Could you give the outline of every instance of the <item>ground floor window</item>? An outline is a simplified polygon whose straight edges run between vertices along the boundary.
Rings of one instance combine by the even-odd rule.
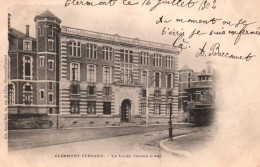
[[[71,113],[72,114],[79,114],[80,113],[79,106],[79,101],[71,101],[70,107],[71,111],[70,109]]]
[[[111,102],[104,102],[103,105],[103,114],[106,115],[111,115]]]
[[[160,104],[154,104],[154,115],[160,115],[161,114],[160,111]]]
[[[49,108],[49,114],[53,114],[53,108]]]
[[[146,103],[141,103],[141,113],[142,115],[146,115]]]
[[[91,115],[95,115],[96,113],[96,102],[94,101],[88,101],[87,106],[88,104],[87,109],[87,113]]]

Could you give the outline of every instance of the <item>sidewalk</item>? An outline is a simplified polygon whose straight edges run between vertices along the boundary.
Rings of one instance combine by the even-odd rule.
[[[188,157],[191,156],[193,151],[201,148],[204,147],[205,144],[212,139],[213,135],[214,135],[212,131],[211,127],[204,127],[202,128],[198,128],[198,130],[193,132],[184,134],[180,134],[177,136],[173,137],[173,141],[168,141],[168,139],[165,139],[160,142],[160,147],[166,151],[174,155],[180,156],[184,156]]]

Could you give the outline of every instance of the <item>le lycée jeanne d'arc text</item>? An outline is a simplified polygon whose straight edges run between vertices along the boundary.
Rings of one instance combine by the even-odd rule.
[[[114,6],[119,3],[124,5],[131,6],[139,5],[142,6],[148,6],[150,7],[150,11],[152,11],[163,6],[168,6],[186,8],[197,8],[197,10],[216,9],[216,0],[168,0],[103,0],[99,1],[93,0],[65,0],[65,7],[74,6],[88,6],[92,7],[97,6]]]

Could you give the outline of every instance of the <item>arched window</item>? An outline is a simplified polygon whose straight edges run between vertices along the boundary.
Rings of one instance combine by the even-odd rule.
[[[12,83],[8,84],[8,104],[14,104],[15,102],[15,93],[14,95],[15,92],[14,85],[15,84]]]
[[[32,89],[33,89],[31,85],[28,83],[24,85],[23,90],[23,98],[24,104],[31,104],[33,100]]]

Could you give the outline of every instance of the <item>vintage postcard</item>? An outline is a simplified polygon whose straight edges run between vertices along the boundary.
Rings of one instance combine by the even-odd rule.
[[[242,1],[214,0],[69,0],[47,1],[26,0],[18,1],[2,2],[1,19],[1,58],[0,62],[1,72],[1,137],[0,166],[54,167],[59,166],[150,166],[171,166],[175,167],[196,166],[200,167],[209,166],[218,167],[225,166],[260,167],[260,117],[259,108],[260,64],[259,60],[260,52],[260,16],[259,12],[260,4],[257,0]]]

